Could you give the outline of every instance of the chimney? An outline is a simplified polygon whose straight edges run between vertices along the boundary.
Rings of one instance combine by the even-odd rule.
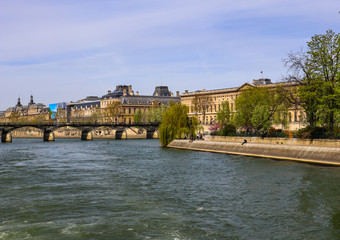
[[[185,90],[185,93],[188,93],[188,90]]]
[[[123,90],[123,96],[126,96],[127,94],[127,89],[125,87]]]
[[[108,94],[112,93],[111,92],[111,90],[108,90]]]
[[[129,85],[128,87],[128,91],[129,95],[134,95],[134,93],[132,89],[132,85]]]
[[[136,95],[139,96],[139,91],[136,91]]]
[[[202,89],[202,92],[206,91],[206,89]]]
[[[171,92],[171,97],[173,97],[173,93],[171,91],[170,94]]]
[[[179,91],[176,91],[176,97],[179,97]]]

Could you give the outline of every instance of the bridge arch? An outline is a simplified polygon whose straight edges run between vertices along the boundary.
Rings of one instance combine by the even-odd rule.
[[[93,124],[89,123],[44,123],[36,124],[24,123],[16,124],[6,123],[4,124],[0,123],[0,127],[1,137],[2,142],[12,142],[12,136],[11,132],[17,129],[24,128],[33,128],[42,131],[44,141],[54,141],[55,137],[55,132],[56,130],[65,128],[69,129],[73,129],[81,131],[81,140],[92,140],[96,131],[108,131],[114,135],[115,139],[127,139],[130,134],[146,134],[145,137],[148,138],[155,138],[157,135],[158,123],[152,123],[146,124],[142,123],[128,124],[119,124],[97,123]]]

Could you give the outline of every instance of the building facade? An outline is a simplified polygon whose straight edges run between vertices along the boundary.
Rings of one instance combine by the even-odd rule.
[[[38,118],[38,117],[42,119],[39,120],[48,120],[49,118],[49,108],[44,105],[45,104],[39,103],[35,103],[32,95],[31,94],[30,99],[28,105],[22,105],[21,102],[20,97],[19,97],[16,105],[7,109],[4,114],[4,119],[9,120],[29,120],[31,121]]]
[[[233,113],[235,113],[235,101],[240,94],[242,90],[247,88],[258,87],[264,87],[274,89],[279,85],[286,89],[293,89],[298,87],[300,85],[296,82],[271,83],[270,79],[259,79],[257,80],[253,80],[253,84],[246,83],[238,87],[221,89],[209,90],[204,89],[191,92],[185,90],[185,92],[181,94],[181,103],[187,105],[189,108],[189,116],[196,116],[202,125],[210,125],[215,123],[217,118],[217,114],[220,109],[223,102],[228,101],[230,110]],[[287,115],[290,130],[296,130],[300,128],[305,127],[305,120],[306,116],[301,106],[297,105],[293,105],[289,110]],[[274,127],[279,128],[283,128],[282,126],[274,125]]]
[[[132,85],[118,85],[114,91],[108,90],[108,92],[100,98],[96,96],[91,96],[73,103],[68,104],[67,109],[68,121],[79,119],[90,119],[104,122],[121,123],[129,124],[133,123],[134,116],[138,110],[142,111],[144,113],[154,107],[158,107],[162,105],[167,105],[172,101],[176,103],[180,102],[179,92],[178,91],[175,97],[169,90],[167,86],[158,86],[156,87],[153,95],[139,95],[138,90],[135,94],[132,89]]]

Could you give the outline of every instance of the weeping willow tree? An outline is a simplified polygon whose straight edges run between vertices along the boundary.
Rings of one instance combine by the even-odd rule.
[[[163,118],[162,123],[159,128],[160,137],[160,141],[162,146],[167,146],[170,142],[176,138],[181,138],[184,136],[189,134],[194,135],[199,127],[198,120],[195,118],[188,118],[187,114],[188,112],[188,106],[179,103],[173,105],[169,108],[163,113]]]

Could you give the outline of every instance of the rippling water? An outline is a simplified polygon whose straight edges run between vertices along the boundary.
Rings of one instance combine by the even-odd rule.
[[[98,140],[86,142],[75,139],[58,139],[52,143],[44,142],[40,139],[14,139],[12,144],[0,144],[0,239],[187,239],[340,239],[340,168],[332,168],[267,159],[160,148],[157,140]]]

